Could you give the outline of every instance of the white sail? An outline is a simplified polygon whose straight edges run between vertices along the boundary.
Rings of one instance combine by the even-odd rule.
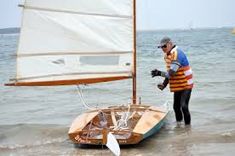
[[[120,77],[131,77],[133,66],[133,37],[134,33],[133,10],[133,0],[47,0],[25,0],[23,12],[23,20],[17,54],[17,82],[34,82],[72,80]],[[73,83],[79,83],[77,81]]]

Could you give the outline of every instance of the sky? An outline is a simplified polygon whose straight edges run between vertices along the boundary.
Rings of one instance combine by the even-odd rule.
[[[235,0],[137,0],[137,30],[147,30],[170,29],[183,29],[196,28],[219,27],[235,27]],[[21,0],[0,0],[0,28],[16,27],[20,27],[21,21],[22,10],[17,6]]]

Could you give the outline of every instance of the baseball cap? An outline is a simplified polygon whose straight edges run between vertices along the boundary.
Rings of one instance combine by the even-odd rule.
[[[159,44],[158,48],[163,48],[161,47],[165,45],[169,42],[171,42],[171,39],[168,37],[163,37],[160,42],[160,46]]]

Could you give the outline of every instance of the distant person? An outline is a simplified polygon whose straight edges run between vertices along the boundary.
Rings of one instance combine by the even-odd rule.
[[[171,92],[174,92],[174,101],[173,106],[177,123],[178,125],[184,118],[185,125],[190,125],[191,123],[191,117],[189,109],[189,102],[193,85],[193,81],[192,77],[193,77],[191,68],[190,68],[188,60],[184,52],[175,45],[173,43],[169,37],[164,37],[160,42],[160,46],[159,44],[158,48],[161,48],[165,55],[164,58],[166,65],[167,72],[166,70],[166,72],[158,70],[159,69],[152,70],[151,73],[152,77],[159,76],[165,77],[165,79],[163,83],[158,84],[158,89],[163,90],[167,85],[169,83]]]

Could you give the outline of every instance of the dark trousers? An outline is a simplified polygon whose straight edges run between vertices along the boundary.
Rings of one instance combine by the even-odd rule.
[[[192,89],[187,89],[189,90],[184,90],[176,92],[174,92],[174,102],[173,106],[175,114],[176,120],[177,121],[179,122],[183,120],[184,117],[184,119],[185,124],[187,124],[187,125],[191,123],[191,118],[189,110],[189,102],[191,94]]]

